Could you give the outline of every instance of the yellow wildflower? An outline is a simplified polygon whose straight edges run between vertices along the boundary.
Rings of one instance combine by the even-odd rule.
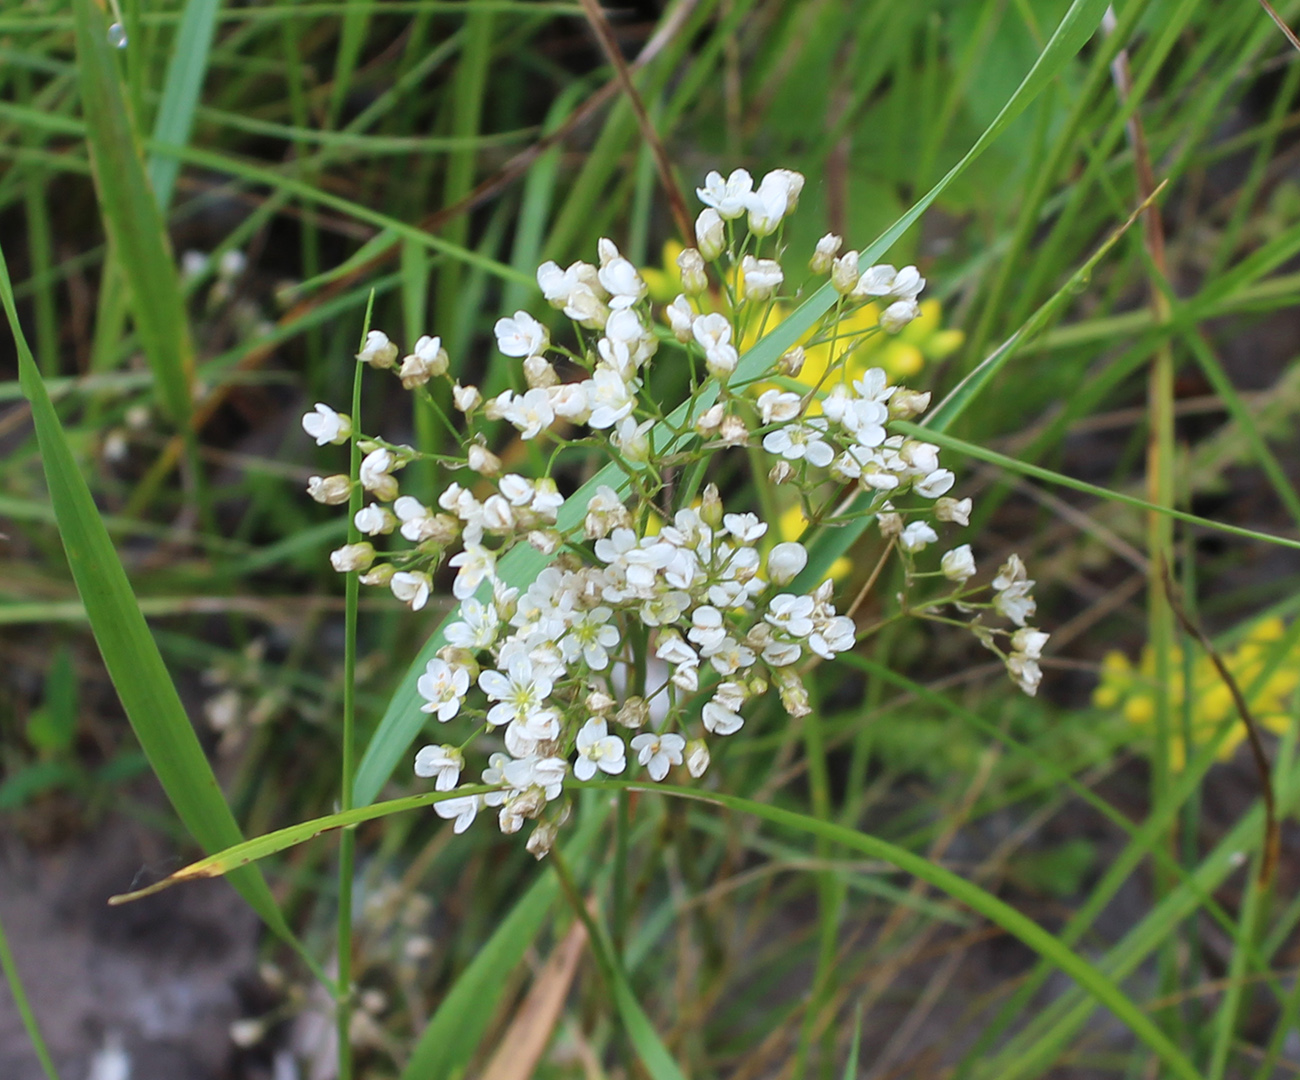
[[[1291,699],[1300,683],[1300,641],[1294,642],[1280,658],[1276,656],[1277,644],[1284,636],[1287,628],[1281,619],[1269,617],[1252,627],[1245,641],[1222,658],[1246,698],[1255,721],[1278,734],[1291,725]],[[1190,732],[1195,746],[1213,739],[1225,724],[1232,724],[1217,753],[1221,760],[1229,759],[1248,732],[1237,713],[1233,696],[1208,656],[1198,656],[1191,667]],[[1128,722],[1140,727],[1150,726],[1155,721],[1154,654],[1146,647],[1136,668],[1121,652],[1111,652],[1103,659],[1100,683],[1093,693],[1093,703],[1100,708],[1119,711]],[[1183,732],[1183,711],[1189,698],[1181,652],[1175,649],[1171,657],[1168,696],[1172,712],[1170,756],[1173,768],[1182,770],[1188,755]],[[1271,672],[1257,685],[1267,668]]]

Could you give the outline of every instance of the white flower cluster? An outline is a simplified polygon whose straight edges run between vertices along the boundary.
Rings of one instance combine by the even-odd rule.
[[[459,607],[440,650],[417,681],[424,711],[442,722],[468,722],[468,738],[419,750],[415,771],[448,793],[460,787],[466,751],[486,734],[500,740],[480,776],[493,791],[442,800],[435,809],[461,832],[487,807],[508,834],[537,819],[528,849],[545,855],[566,815],[565,784],[625,772],[630,755],[657,782],[679,765],[698,778],[710,765],[706,736],[725,737],[742,729],[746,704],[773,689],[791,717],[811,711],[802,670],[854,647],[855,624],[835,609],[829,579],[807,592],[792,586],[809,562],[805,548],[750,512],[727,512],[706,468],[711,457],[737,447],[771,455],[770,483],[794,482],[808,519],[819,525],[839,525],[845,485],[871,493],[870,510],[915,573],[914,557],[939,538],[931,522],[968,524],[971,501],[949,498],[955,475],[939,465],[937,446],[888,431],[889,422],[923,414],[930,395],[891,385],[877,368],[849,383],[843,362],[856,343],[848,340],[821,384],[796,394],[802,354],[797,348],[769,367],[752,393],[734,393],[728,383],[756,327],[765,327],[786,277],[778,260],[762,251],[797,204],[804,177],[787,170],[770,171],[756,187],[746,171],[710,175],[697,193],[706,205],[696,224],[697,244],[678,259],[684,292],[655,319],[641,272],[607,239],[600,240],[598,265],[544,263],[536,276],[545,299],[571,321],[572,331],[556,342],[545,324],[523,310],[494,324],[498,350],[519,364],[522,386],[486,399],[477,388],[451,381],[449,359],[438,337],[423,336],[405,358],[384,333],[371,330],[357,360],[394,373],[408,389],[429,395],[428,382],[442,378],[465,427],[460,447],[447,456],[353,434],[352,420],[321,403],[302,422],[319,446],[357,438],[364,455],[356,481],[345,475],[312,478],[308,492],[321,503],[342,505],[360,488],[371,497],[352,520],[363,539],[332,552],[331,564],[421,610],[444,563]],[[509,472],[487,443],[498,420],[512,425],[520,439],[596,447],[622,470],[627,494],[603,485],[587,499],[575,529],[559,528],[565,500],[555,479]],[[859,273],[855,251],[840,255],[837,236],[820,241],[810,266],[830,276],[842,299],[818,332],[834,341],[834,320],[853,304],[883,303],[879,329],[894,332],[915,317],[923,280],[914,267],[875,266]],[[1045,635],[1024,626],[1034,607],[1022,564],[1014,557],[994,583],[994,602],[976,605],[964,584],[976,573],[970,546],[945,553],[937,572],[957,589],[942,599],[966,610],[992,608],[1018,625],[1007,665],[1025,691],[1034,693]],[[685,354],[679,367],[692,395],[690,427],[672,428],[645,389],[646,370],[662,341]],[[552,564],[520,590],[499,574],[500,559],[520,543],[553,557]],[[397,473],[414,460],[432,461],[449,472],[443,489],[432,501],[402,492]],[[394,533],[413,546],[380,554],[374,543]],[[972,627],[992,648],[995,633],[976,619]],[[738,246],[734,232],[744,217],[751,236]],[[673,438],[651,439],[655,421],[665,424]],[[689,471],[694,484],[672,483]]]

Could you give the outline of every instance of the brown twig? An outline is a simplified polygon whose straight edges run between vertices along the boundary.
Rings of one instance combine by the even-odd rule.
[[[1289,28],[1269,2],[1269,0],[1258,0],[1265,11],[1278,27],[1293,47],[1300,51],[1300,40],[1294,32]]]
[[[660,180],[676,224],[684,244],[691,245],[693,237],[691,219],[683,196],[674,176],[667,152],[647,112],[643,101],[632,79],[630,69],[615,38],[607,17],[598,0],[581,0],[587,18],[607,58],[615,70],[617,79],[633,110],[642,134],[653,155]]]
[[[1220,654],[1201,628],[1191,617],[1182,603],[1168,564],[1162,562],[1161,568],[1167,600],[1173,612],[1188,634],[1195,638],[1207,654],[1223,682],[1227,686],[1246,729],[1253,758],[1259,775],[1265,812],[1265,830],[1264,855],[1259,869],[1258,880],[1261,887],[1266,887],[1271,881],[1279,858],[1280,838],[1270,768],[1259,729],[1239,685]]]

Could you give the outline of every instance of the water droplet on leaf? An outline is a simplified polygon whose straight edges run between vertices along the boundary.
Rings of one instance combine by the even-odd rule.
[[[115,22],[109,27],[108,34],[108,41],[111,46],[120,49],[126,48],[128,41],[127,34],[124,26],[120,23]]]

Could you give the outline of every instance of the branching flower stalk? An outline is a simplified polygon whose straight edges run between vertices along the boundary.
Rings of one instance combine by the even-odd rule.
[[[762,464],[770,485],[795,493],[806,522],[831,527],[853,520],[845,494],[866,491],[880,532],[907,568],[900,612],[964,625],[1001,658],[1022,691],[1036,693],[1045,634],[1028,624],[1036,609],[1025,565],[1013,554],[987,587],[968,587],[977,570],[970,544],[957,544],[931,565],[940,529],[968,526],[972,500],[951,497],[956,476],[940,465],[938,446],[888,430],[892,422],[923,415],[931,395],[891,383],[879,367],[851,377],[851,353],[874,334],[896,334],[917,317],[924,280],[913,266],[860,266],[836,235],[820,240],[808,266],[812,276],[829,275],[841,298],[808,339],[830,343],[830,362],[813,387],[797,382],[805,352],[796,346],[744,387],[730,384],[744,343],[778,325],[788,302],[781,223],[796,209],[804,177],[779,168],[755,182],[740,168],[726,178],[711,172],[697,193],[705,207],[695,224],[697,246],[679,253],[683,293],[656,311],[641,273],[608,238],[599,242],[598,263],[542,264],[536,275],[542,295],[572,323],[572,336],[557,342],[544,322],[522,310],[496,321],[497,348],[520,364],[518,386],[486,400],[478,388],[452,381],[439,337],[423,336],[405,358],[384,332],[370,331],[357,361],[396,375],[407,389],[424,394],[431,379],[449,380],[460,454],[432,456],[375,436],[357,436],[364,455],[355,480],[345,475],[312,478],[308,493],[324,504],[343,505],[361,488],[371,501],[352,515],[359,538],[331,553],[332,565],[420,611],[444,566],[455,572],[450,588],[460,607],[442,648],[417,682],[424,709],[442,725],[456,721],[463,739],[420,749],[414,770],[444,792],[457,789],[469,754],[488,752],[481,780],[497,790],[439,802],[434,810],[463,832],[483,809],[493,809],[505,834],[536,820],[527,848],[542,858],[568,814],[566,787],[635,765],[660,782],[679,766],[698,779],[710,765],[710,742],[742,731],[748,704],[772,690],[793,719],[809,714],[806,669],[855,647],[854,620],[836,610],[832,579],[804,593],[791,589],[809,559],[803,543],[779,537],[774,508],[745,489],[720,491],[727,456],[741,453]],[[556,528],[565,458],[593,450],[612,460],[627,479],[628,497],[605,485],[588,500],[581,528],[565,535]],[[666,417],[646,385],[651,364],[676,364],[689,388],[692,424],[662,438]],[[489,438],[503,420],[525,441],[549,443],[548,468],[538,477],[507,471]],[[500,558],[521,543],[554,558],[525,590],[508,587],[496,572]],[[321,445],[352,439],[352,419],[318,403],[302,426]],[[404,492],[397,475],[415,460],[435,462],[447,478],[439,492]],[[874,329],[861,331],[865,306],[879,308]]]

